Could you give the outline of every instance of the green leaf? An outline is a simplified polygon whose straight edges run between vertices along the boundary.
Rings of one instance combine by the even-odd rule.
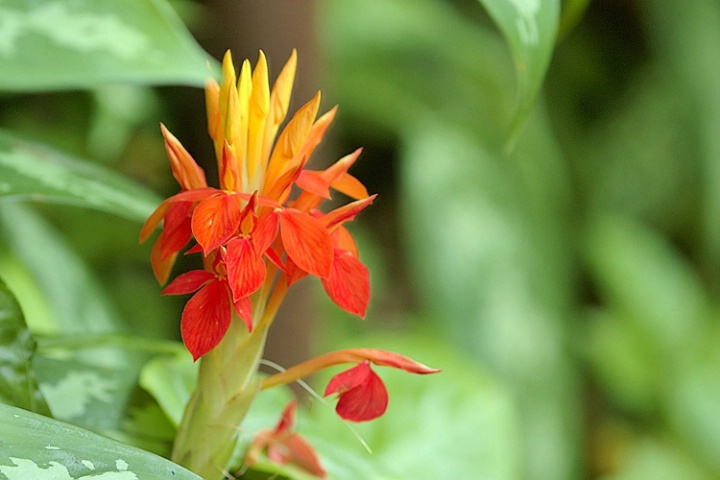
[[[153,359],[144,366],[141,372],[139,382],[142,387],[154,397],[172,424],[177,427],[180,422],[187,403],[196,384],[198,364],[193,362],[186,350],[171,356],[160,356]]]
[[[596,216],[590,219],[585,246],[593,275],[602,295],[612,311],[624,317],[642,335],[647,346],[655,350],[659,360],[667,361],[682,358],[684,354],[684,348],[694,349],[697,334],[707,327],[707,313],[709,307],[702,283],[690,266],[660,235],[637,222],[613,216]]]
[[[9,0],[0,5],[0,57],[4,66],[0,71],[0,90],[35,91],[94,87],[101,83],[130,82],[148,84],[179,84],[203,86],[217,63],[198,46],[170,6],[163,0],[76,0],[72,2],[61,0],[44,0],[29,2],[22,0]]]
[[[0,401],[45,415],[50,415],[50,411],[40,391],[31,366],[36,343],[26,325],[19,305],[5,284],[0,279]]]
[[[107,295],[102,289],[98,280],[57,231],[30,208],[19,203],[0,203],[0,239],[4,251],[13,256],[23,271],[15,275],[29,274],[35,284],[15,292],[21,305],[46,304],[49,308],[41,309],[49,318],[32,318],[28,316],[26,320],[35,333],[41,330],[43,334],[87,334],[123,330],[124,325]],[[6,276],[6,281],[14,287],[23,284]]]
[[[516,113],[510,131],[511,143],[516,137],[532,106],[543,82],[553,51],[558,29],[560,13],[560,0],[480,0],[504,36],[510,47],[513,56],[518,77],[518,100]]]
[[[0,440],[0,474],[8,480],[68,480],[84,478],[101,478],[105,480],[165,480],[170,478],[178,480],[201,480],[198,476],[175,464],[154,454],[100,436],[80,428],[10,406],[0,404],[0,431],[4,432]]]
[[[132,220],[143,222],[161,201],[153,193],[139,185],[111,171],[64,154],[45,146],[21,139],[5,132],[0,132],[0,198],[25,199],[36,201],[61,203],[75,205],[107,212]]]

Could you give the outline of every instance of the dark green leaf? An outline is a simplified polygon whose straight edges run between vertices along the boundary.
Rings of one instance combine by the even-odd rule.
[[[35,341],[25,323],[23,315],[19,305],[5,284],[0,279],[0,401],[45,415],[50,415],[50,411],[40,391],[32,369],[32,359],[36,345]]]
[[[111,171],[69,156],[42,145],[20,139],[4,132],[0,132],[0,196],[44,202],[63,203],[96,209],[141,222],[150,214],[160,201],[154,194],[141,186]]]
[[[0,439],[0,473],[9,480],[36,480],[47,479],[70,480],[74,478],[101,478],[105,480],[166,480],[171,478],[178,480],[201,480],[198,476],[177,465],[154,454],[100,436],[78,427],[54,420],[13,407],[0,404],[0,429],[3,433]]]
[[[30,2],[23,0],[12,0],[1,3],[0,14],[3,37],[0,43],[0,58],[4,67],[0,70],[0,90],[31,91],[94,87],[101,83],[131,82],[149,84],[181,84],[202,86],[211,74],[215,63],[197,44],[165,0],[76,0],[71,2],[59,0],[41,0]]]

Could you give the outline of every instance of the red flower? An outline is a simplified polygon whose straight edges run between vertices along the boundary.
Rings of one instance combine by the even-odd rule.
[[[352,368],[334,376],[326,387],[324,397],[337,393],[340,397],[335,410],[342,419],[358,422],[372,420],[384,414],[388,405],[388,393],[380,377],[372,371],[367,360]]]
[[[353,362],[355,366],[334,376],[326,387],[324,396],[339,394],[339,400],[335,410],[344,419],[358,422],[371,420],[380,416],[385,412],[388,404],[388,393],[382,381],[370,368],[370,363],[380,366],[387,366],[418,374],[430,374],[439,372],[440,370],[429,367],[410,358],[393,352],[375,349],[356,348],[327,353],[264,379],[261,383],[261,390],[296,381],[330,366]]]
[[[320,478],[326,478],[326,472],[320,464],[317,454],[309,443],[301,436],[293,431],[294,413],[296,406],[296,402],[292,401],[286,407],[276,427],[272,430],[263,430],[256,435],[247,451],[245,459],[247,465],[251,467],[257,464],[260,456],[264,450],[270,462],[282,465],[292,464]]]
[[[294,52],[270,90],[266,61],[262,52],[254,72],[246,60],[238,78],[229,53],[224,57],[222,82],[209,81],[206,96],[209,131],[214,143],[219,177],[219,188],[208,187],[203,171],[178,140],[161,124],[161,128],[172,172],[182,191],[162,202],[146,221],[141,231],[140,241],[145,241],[161,223],[162,230],[151,252],[151,265],[160,284],[166,284],[178,254],[190,244],[198,242],[186,252],[203,254],[206,274],[181,275],[165,290],[165,294],[185,294],[197,291],[183,310],[181,329],[186,346],[197,360],[224,337],[234,310],[251,329],[251,304],[266,318],[256,320],[269,323],[289,285],[309,274],[319,278],[330,298],[348,312],[364,317],[370,297],[369,273],[359,259],[354,241],[343,225],[373,201],[365,188],[348,170],[360,154],[360,149],[342,158],[324,171],[312,171],[304,168],[334,118],[336,108],[318,117],[320,94],[316,95],[296,112],[280,132],[287,112],[296,64]],[[325,214],[317,210],[322,200],[331,198],[330,189],[344,193],[357,201]],[[290,194],[296,186],[299,194],[291,201]]]

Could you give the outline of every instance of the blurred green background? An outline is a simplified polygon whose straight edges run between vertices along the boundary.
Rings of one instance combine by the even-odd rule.
[[[503,2],[521,12],[548,14],[537,45],[547,42],[547,55],[527,50],[525,60],[502,28],[502,13],[473,0],[216,1],[171,3],[199,43],[216,59],[231,47],[236,61],[265,49],[274,76],[293,48],[299,49],[298,85],[291,104],[297,109],[317,89],[323,89],[323,109],[341,104],[329,141],[314,159],[316,168],[362,145],[365,150],[353,171],[379,199],[351,226],[372,274],[373,298],[367,320],[362,323],[331,306],[316,283],[302,283],[291,297],[272,336],[267,358],[287,366],[314,353],[350,345],[392,348],[445,371],[437,376],[411,379],[385,371],[392,404],[385,418],[357,429],[376,453],[369,455],[343,425],[326,415],[297,427],[314,441],[336,478],[475,478],[499,480],[644,479],[720,479],[720,5],[717,1],[567,0],[553,10],[538,0]],[[149,245],[137,246],[138,221],[67,205],[2,202],[0,212],[0,274],[17,296],[34,333],[53,333],[59,307],[78,326],[80,316],[96,327],[104,321],[155,338],[176,338],[183,299],[162,298],[148,266]],[[202,91],[182,84],[202,85],[201,79],[110,78],[98,85],[71,84],[55,92],[6,88],[0,100],[0,127],[119,172],[164,196],[175,192],[157,125],[163,121],[206,168],[213,169],[212,147],[206,133]],[[68,271],[78,280],[71,295],[66,292]]]

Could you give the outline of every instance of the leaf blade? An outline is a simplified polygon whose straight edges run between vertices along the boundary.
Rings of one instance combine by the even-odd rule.
[[[140,480],[159,480],[169,478],[181,480],[200,480],[198,476],[179,466],[154,454],[100,436],[78,427],[51,419],[8,405],[0,404],[0,428],[3,432],[2,449],[0,455],[0,472],[10,480],[17,480],[23,478],[48,478],[40,476],[51,468],[55,474],[52,478],[76,478],[82,475],[99,475],[103,478],[119,480],[133,478]]]
[[[23,408],[45,415],[50,415],[50,411],[39,387],[31,366],[33,354],[36,348],[36,343],[26,325],[19,304],[3,281],[0,279],[0,372],[0,400],[18,407]]]
[[[4,67],[0,73],[0,90],[17,91],[43,91],[94,87],[101,83],[130,82],[144,84],[177,84],[202,86],[214,70],[218,70],[217,63],[199,47],[172,9],[164,0],[136,1],[111,0],[100,2],[89,0],[66,2],[55,0],[28,2],[13,0],[0,5],[0,15],[3,19],[6,32],[0,50]]]
[[[135,221],[143,222],[160,202],[159,198],[151,192],[114,172],[67,155],[40,144],[25,140],[6,132],[0,131],[0,190],[0,198],[69,204],[107,212]]]
[[[560,21],[560,0],[479,0],[504,36],[512,52],[518,77],[518,97],[516,111],[510,127],[510,144],[514,143],[515,138],[528,115],[541,86],[551,58]]]

